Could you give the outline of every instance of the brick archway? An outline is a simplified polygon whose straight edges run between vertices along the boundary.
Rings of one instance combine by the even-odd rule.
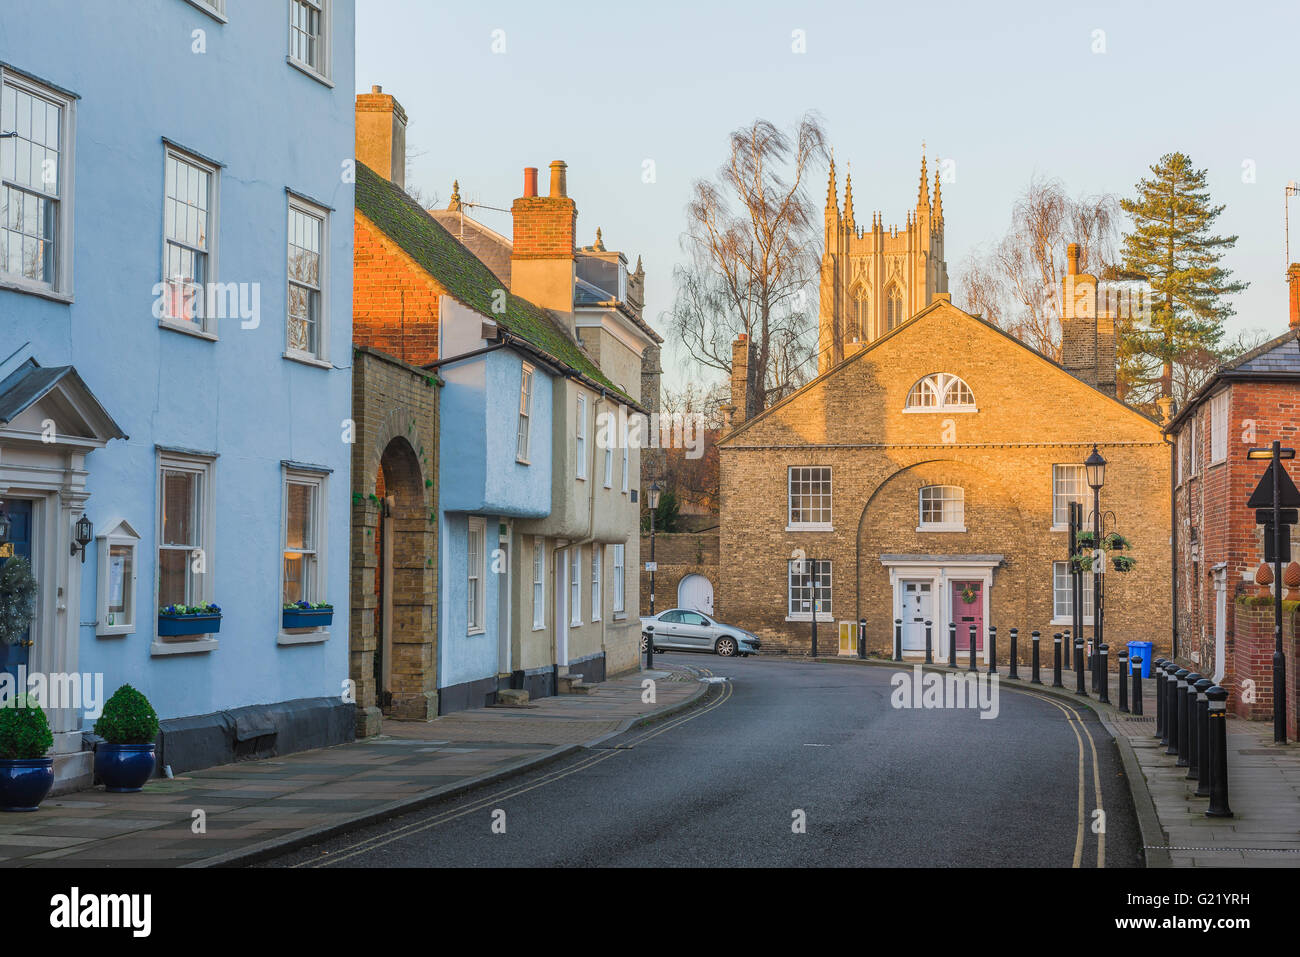
[[[427,373],[370,350],[358,349],[354,377],[354,412],[356,436],[353,461],[350,675],[356,687],[358,737],[379,733],[383,717],[427,721],[437,716],[436,556],[437,390]]]

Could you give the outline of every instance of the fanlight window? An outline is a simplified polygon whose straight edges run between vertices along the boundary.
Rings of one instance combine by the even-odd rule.
[[[906,408],[910,410],[940,411],[963,410],[974,411],[976,407],[972,391],[962,379],[953,375],[940,373],[927,376],[915,384],[907,397]]]

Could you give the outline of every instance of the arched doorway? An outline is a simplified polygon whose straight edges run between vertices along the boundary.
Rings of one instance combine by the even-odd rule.
[[[705,576],[697,574],[690,574],[683,578],[679,584],[678,589],[677,607],[702,612],[712,616],[714,606],[713,585]]]

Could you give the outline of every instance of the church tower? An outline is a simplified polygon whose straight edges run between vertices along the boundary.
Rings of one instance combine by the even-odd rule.
[[[894,225],[885,228],[881,212],[872,212],[870,227],[856,225],[853,203],[851,168],[846,174],[844,211],[839,208],[835,164],[832,156],[825,213],[824,250],[820,271],[818,361],[819,375],[929,305],[938,294],[948,293],[947,267],[944,258],[944,228],[940,176],[936,169],[933,200],[930,195],[927,165],[923,150],[916,208],[907,214],[903,230]]]

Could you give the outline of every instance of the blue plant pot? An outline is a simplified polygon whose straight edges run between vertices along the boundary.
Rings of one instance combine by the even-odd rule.
[[[0,760],[0,812],[32,812],[38,810],[40,804],[52,788],[54,782],[53,758],[22,760]]]
[[[170,616],[160,615],[158,619],[158,637],[173,637],[198,635],[219,633],[222,615],[200,615]]]
[[[316,628],[329,626],[332,622],[333,614],[333,608],[328,609],[310,609],[283,610],[282,626],[286,629]]]
[[[108,792],[129,793],[139,792],[152,776],[156,765],[155,744],[113,744],[102,742],[96,746],[94,764],[95,775],[105,786]]]

